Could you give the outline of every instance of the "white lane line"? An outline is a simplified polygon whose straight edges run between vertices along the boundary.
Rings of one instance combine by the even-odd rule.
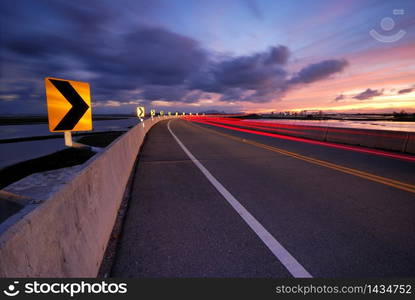
[[[170,127],[171,119],[167,125],[169,131],[179,145],[187,155],[206,177],[210,182],[237,212],[242,218],[257,235],[276,257],[295,278],[312,278],[312,275],[288,252],[249,212],[245,209],[243,205],[239,203],[235,197],[195,158],[195,157],[184,145],[173,132]]]

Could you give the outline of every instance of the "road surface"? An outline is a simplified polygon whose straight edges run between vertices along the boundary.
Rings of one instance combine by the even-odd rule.
[[[182,120],[160,122],[150,131],[139,157],[138,166],[132,185],[132,194],[112,274],[116,277],[372,277],[414,277],[415,271],[415,162],[396,158],[253,134]]]

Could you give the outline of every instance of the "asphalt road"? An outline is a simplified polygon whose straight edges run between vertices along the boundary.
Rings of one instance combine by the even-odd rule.
[[[415,163],[381,156],[246,133],[180,120],[172,120],[170,124],[171,131],[221,187],[214,186],[211,179],[189,157],[168,129],[168,122],[161,122],[151,130],[140,154],[137,171],[133,180],[132,195],[112,275],[118,277],[302,277],[297,268],[303,268],[311,277],[414,277],[415,270]],[[240,211],[229,203],[231,197],[246,210]],[[271,237],[264,235],[264,229]]]

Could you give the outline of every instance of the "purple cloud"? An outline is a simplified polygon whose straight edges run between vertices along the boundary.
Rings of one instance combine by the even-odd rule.
[[[229,57],[223,60],[210,64],[207,69],[200,73],[193,79],[191,87],[197,89],[207,92],[222,93],[221,101],[230,101],[267,102],[277,98],[281,98],[294,84],[309,83],[324,79],[335,73],[340,72],[347,64],[346,60],[328,60],[305,67],[292,79],[288,79],[288,73],[285,68],[289,58],[290,52],[288,48],[284,46],[279,46],[275,47],[271,47],[266,51],[255,53],[249,56]]]
[[[218,62],[210,62],[206,70],[198,74],[192,81],[191,88],[198,89],[208,92],[221,93],[223,101],[237,101],[264,102],[271,100],[272,95],[279,90],[285,90],[287,73],[284,68],[289,58],[289,51],[287,47],[283,46],[271,47],[266,51],[255,53],[249,56],[228,57]]]
[[[298,72],[289,82],[294,84],[298,83],[311,83],[316,81],[325,79],[336,73],[340,72],[349,64],[345,59],[340,60],[336,60],[332,59],[333,60],[325,60],[318,63],[312,64],[305,67]]]
[[[373,90],[369,88],[364,91],[354,96],[353,98],[360,100],[365,100],[370,99],[374,97],[379,96],[383,94],[383,91],[375,90]]]
[[[398,91],[398,94],[404,94],[412,92],[414,89],[415,88],[405,88],[407,89],[402,89]]]
[[[346,98],[345,97],[343,94],[338,95],[337,97],[335,97],[334,101],[340,101]]]

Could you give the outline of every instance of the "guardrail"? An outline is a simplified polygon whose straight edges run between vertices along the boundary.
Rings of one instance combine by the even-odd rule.
[[[98,272],[116,217],[129,177],[146,134],[154,124],[169,117],[162,117],[145,120],[117,139],[102,152],[97,154],[85,163],[81,171],[71,180],[47,199],[39,204],[30,204],[0,225],[0,277],[95,277]]]

